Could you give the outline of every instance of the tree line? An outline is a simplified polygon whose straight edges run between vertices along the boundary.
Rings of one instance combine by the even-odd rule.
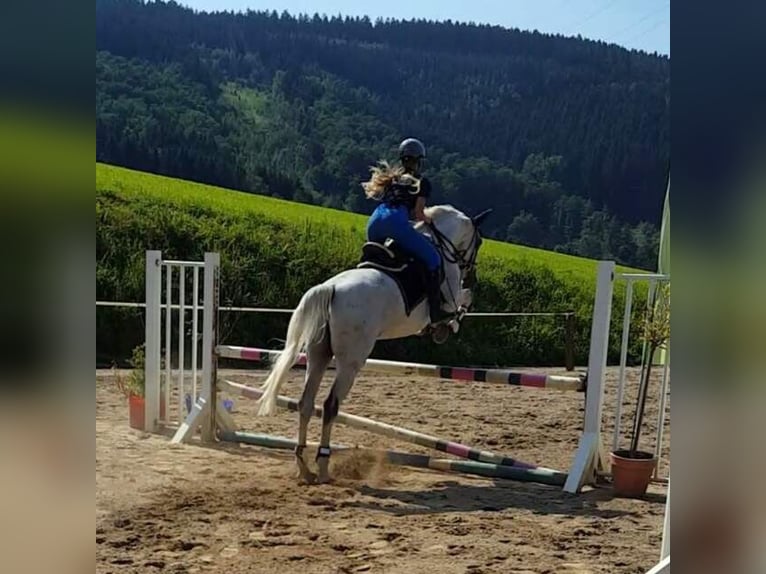
[[[490,205],[496,209],[489,233],[494,238],[592,257],[611,257],[627,264],[653,268],[669,152],[669,59],[598,42],[470,24],[293,15],[273,12],[199,13],[171,2],[142,2],[138,0],[99,0],[96,4],[97,37],[96,70],[97,159],[103,161],[247,191],[369,213],[375,206],[363,197],[360,184],[377,158],[392,158],[398,140],[414,134],[428,145],[427,171],[435,185],[435,201],[451,203],[472,213]]]

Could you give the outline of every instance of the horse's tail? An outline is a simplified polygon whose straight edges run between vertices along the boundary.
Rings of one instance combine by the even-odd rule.
[[[305,346],[316,341],[324,334],[323,330],[328,323],[331,305],[335,290],[333,285],[324,283],[313,287],[304,294],[290,320],[284,349],[274,364],[269,375],[261,389],[264,393],[259,400],[260,406],[257,414],[262,416],[275,414],[278,394],[287,377],[289,371]]]

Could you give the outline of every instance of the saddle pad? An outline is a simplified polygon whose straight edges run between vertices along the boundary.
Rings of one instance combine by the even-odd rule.
[[[420,304],[426,297],[426,270],[424,265],[410,256],[397,249],[396,245],[389,241],[384,245],[372,242],[365,243],[361,259],[356,268],[361,269],[377,269],[392,278],[396,283],[402,296],[407,316],[411,314],[412,310]]]

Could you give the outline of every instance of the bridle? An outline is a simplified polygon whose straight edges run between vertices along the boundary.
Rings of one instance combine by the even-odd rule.
[[[442,265],[446,262],[458,265],[461,273],[461,283],[463,288],[470,289],[476,284],[476,261],[482,241],[478,226],[474,222],[473,227],[473,234],[468,246],[463,250],[458,249],[451,240],[438,229],[434,223],[427,224],[432,232],[437,247],[442,255]]]
[[[437,248],[441,255],[441,269],[442,275],[446,275],[444,268],[445,262],[458,265],[460,272],[460,289],[470,291],[477,283],[476,268],[476,262],[482,239],[479,229],[481,222],[492,211],[489,209],[471,218],[473,231],[471,239],[465,249],[460,249],[432,222],[427,224]],[[449,281],[446,282],[455,312],[455,318],[448,323],[452,330],[456,334],[472,302],[472,296],[459,304]]]

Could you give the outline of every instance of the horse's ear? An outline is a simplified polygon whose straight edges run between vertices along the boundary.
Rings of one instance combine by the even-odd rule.
[[[483,222],[487,217],[493,210],[492,208],[489,208],[476,215],[471,218],[473,222],[476,227],[480,227]]]

